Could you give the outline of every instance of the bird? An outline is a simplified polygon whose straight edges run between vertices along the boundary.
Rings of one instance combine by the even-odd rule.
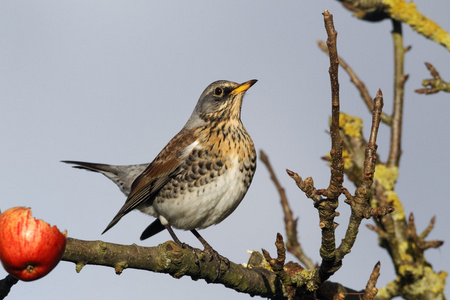
[[[256,168],[257,157],[253,141],[243,125],[241,119],[242,100],[246,91],[256,83],[255,79],[240,83],[222,80],[213,82],[203,91],[190,117],[182,129],[172,138],[151,163],[120,166],[67,160],[62,162],[75,165],[72,167],[101,173],[114,182],[127,197],[125,203],[105,229],[102,235],[117,224],[121,218],[135,209],[157,218],[143,232],[140,239],[144,240],[166,229],[176,243],[183,245],[176,235],[172,228],[190,230],[202,244],[205,250],[217,253],[197,231],[219,223],[229,216],[237,207],[244,197],[252,181]]]

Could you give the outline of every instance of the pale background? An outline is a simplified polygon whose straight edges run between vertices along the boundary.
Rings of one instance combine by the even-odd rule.
[[[69,231],[69,236],[81,239],[154,246],[170,239],[166,231],[144,242],[139,241],[140,232],[154,219],[137,212],[131,213],[104,236],[99,235],[126,199],[118,188],[101,175],[73,169],[58,161],[67,159],[122,164],[149,162],[184,125],[204,88],[214,80],[225,79],[240,82],[255,78],[260,81],[249,90],[244,100],[242,118],[257,148],[267,152],[286,191],[299,222],[300,240],[309,256],[319,262],[320,232],[316,210],[285,173],[287,167],[304,176],[314,176],[317,188],[328,186],[329,168],[320,158],[329,151],[329,137],[326,133],[330,113],[329,60],[316,46],[317,39],[326,39],[322,14],[325,8],[333,12],[337,29],[339,53],[352,66],[374,96],[377,89],[382,88],[385,98],[385,112],[391,113],[393,54],[390,21],[372,24],[355,19],[336,0],[297,1],[256,0],[250,1],[0,1],[0,182],[2,210],[15,206],[31,206],[35,216]],[[404,26],[405,45],[413,45],[406,57],[406,72],[410,74],[406,87],[403,151],[400,175],[396,189],[405,206],[406,213],[414,211],[419,232],[424,229],[433,215],[437,216],[436,228],[429,238],[447,240],[442,248],[425,253],[435,270],[450,270],[448,229],[450,225],[448,188],[450,161],[448,150],[450,146],[448,115],[450,111],[450,97],[447,93],[428,97],[412,93],[429,74],[423,63],[427,61],[435,65],[444,79],[450,80],[450,54],[445,48],[426,39]],[[87,266],[77,275],[73,263],[61,262],[51,274],[37,282],[19,283],[13,287],[9,299],[206,299],[249,299],[248,295],[238,294],[221,286],[184,278],[177,280],[167,275],[129,269],[117,276],[112,268]],[[223,255],[235,262],[246,263],[249,256],[247,250],[268,249],[273,255],[276,232],[285,233],[279,198],[264,166],[260,162],[253,183],[244,201],[232,215],[221,224],[201,232],[205,239]],[[377,244],[377,237],[363,225],[374,223],[370,220],[364,222],[352,253],[345,258],[342,269],[331,279],[356,289],[363,288],[375,263],[382,261],[380,287],[395,278],[389,256]],[[340,71],[342,111],[363,116],[368,134],[370,121],[368,112],[346,74]],[[420,10],[448,31],[450,27],[448,0],[415,0]],[[339,209],[339,241],[346,227],[349,208],[343,202]],[[383,159],[387,156],[388,131],[384,125],[379,134],[379,151]],[[176,231],[180,239],[196,247],[202,246],[189,232]],[[350,190],[355,190],[351,183],[345,183]],[[0,267],[0,278],[7,274]]]

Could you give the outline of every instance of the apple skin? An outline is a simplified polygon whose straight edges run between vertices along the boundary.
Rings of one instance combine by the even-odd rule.
[[[60,232],[56,226],[51,227],[48,223],[31,217],[31,209],[24,207],[14,207],[7,210],[0,215],[0,260],[3,266],[8,273],[17,278],[24,281],[31,281],[41,278],[49,273],[60,261],[65,249],[67,235],[66,231]]]

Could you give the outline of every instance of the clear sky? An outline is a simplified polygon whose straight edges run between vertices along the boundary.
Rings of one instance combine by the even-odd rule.
[[[15,206],[31,206],[34,215],[68,231],[69,236],[81,239],[154,246],[170,239],[167,231],[143,242],[138,240],[142,231],[154,218],[133,211],[105,235],[100,235],[125,200],[118,188],[101,175],[73,169],[59,160],[78,160],[116,164],[148,163],[184,125],[204,88],[211,82],[221,79],[243,82],[252,79],[260,80],[247,92],[242,109],[242,119],[257,148],[266,151],[286,191],[299,222],[300,241],[313,261],[319,261],[320,233],[317,214],[312,204],[285,173],[286,167],[304,176],[313,176],[317,187],[327,187],[329,175],[328,166],[319,158],[329,151],[328,120],[330,113],[329,60],[316,46],[316,40],[326,39],[322,14],[324,8],[333,13],[338,34],[339,54],[354,68],[373,96],[380,87],[385,97],[385,112],[391,113],[393,88],[393,52],[390,21],[372,24],[355,19],[335,0],[295,1],[254,0],[244,1],[54,1],[0,1],[0,187],[2,191],[0,206],[2,210]],[[435,65],[444,79],[450,80],[450,54],[445,48],[426,39],[404,25],[404,42],[413,47],[406,56],[405,69],[410,75],[406,88],[403,151],[400,174],[396,190],[404,205],[406,213],[415,212],[417,229],[423,231],[434,214],[438,219],[430,239],[444,239],[447,243],[438,250],[430,250],[425,254],[436,270],[450,270],[448,230],[450,226],[448,197],[445,193],[449,179],[450,159],[447,152],[450,147],[448,116],[450,105],[449,93],[426,97],[413,92],[429,74],[423,63],[427,61]],[[77,275],[73,263],[61,262],[53,272],[39,281],[17,284],[8,299],[62,299],[150,299],[249,299],[248,295],[238,294],[221,286],[184,278],[177,280],[168,275],[127,269],[118,277],[111,268],[87,266]],[[221,254],[238,263],[248,262],[248,250],[268,249],[273,255],[276,232],[285,232],[279,198],[264,166],[260,162],[253,183],[244,201],[230,217],[220,224],[202,231],[202,235]],[[331,279],[356,289],[363,288],[375,263],[381,259],[382,266],[379,287],[395,278],[390,258],[377,244],[377,237],[363,225],[374,223],[369,219],[362,224],[360,237],[340,271]],[[340,71],[342,111],[363,117],[367,135],[371,117],[346,74]],[[449,0],[415,0],[419,10],[450,31]],[[388,129],[383,125],[379,137],[379,152],[384,161],[388,152]],[[346,227],[349,208],[341,203],[338,233],[342,237]],[[176,231],[180,239],[196,247],[202,246],[189,232]],[[344,183],[351,190],[355,189],[351,183]],[[7,274],[0,267],[0,278]]]

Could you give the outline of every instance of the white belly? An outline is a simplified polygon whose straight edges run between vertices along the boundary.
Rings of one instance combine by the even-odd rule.
[[[159,201],[157,196],[152,206],[139,209],[143,212],[154,216],[161,219],[163,224],[166,219],[170,225],[179,229],[190,230],[198,228],[202,229],[221,222],[230,214],[235,210],[243,198],[247,190],[244,184],[245,174],[236,167],[238,163],[237,159],[229,165],[227,171],[210,182],[200,187],[195,187],[176,198]]]

